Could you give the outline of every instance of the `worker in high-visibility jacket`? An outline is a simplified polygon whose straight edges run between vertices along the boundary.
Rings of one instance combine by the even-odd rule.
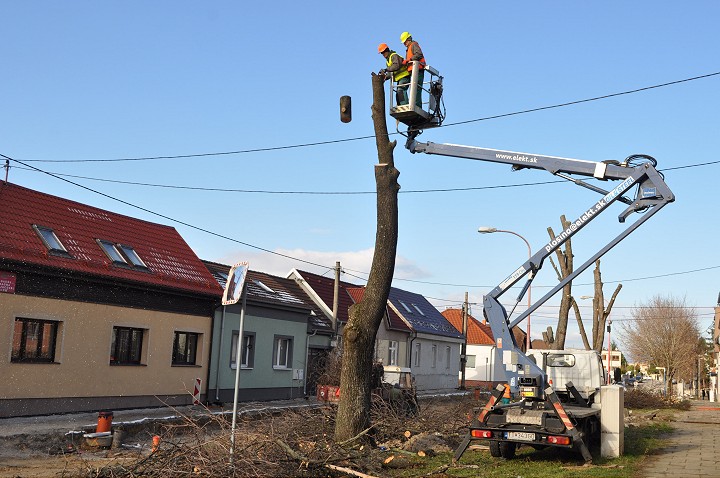
[[[380,74],[385,76],[386,80],[392,77],[394,82],[399,83],[404,78],[409,79],[405,83],[409,83],[410,74],[407,69],[403,64],[403,58],[394,51],[389,48],[387,44],[381,43],[378,47],[378,52],[383,55],[386,61],[386,68],[380,70]],[[408,103],[407,91],[408,85],[406,84],[404,87],[398,86],[396,92],[396,99],[397,105],[403,105]]]
[[[414,41],[410,33],[406,31],[401,34],[400,39],[407,49],[405,58],[403,64],[407,66],[407,71],[411,73],[413,69],[413,62],[420,62],[417,81],[416,105],[422,108],[422,89],[424,78],[424,70],[426,65],[426,61],[423,53],[418,43]],[[408,76],[407,83],[408,83],[412,80]]]

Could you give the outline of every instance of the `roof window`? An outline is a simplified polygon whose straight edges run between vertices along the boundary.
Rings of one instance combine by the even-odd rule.
[[[47,248],[50,253],[71,257],[70,256],[63,244],[60,241],[52,229],[44,226],[33,225],[32,227],[41,239],[43,243]]]
[[[412,314],[413,313],[411,309],[409,308],[407,304],[406,304],[401,300],[399,300],[399,302],[402,306],[407,312]]]
[[[262,281],[258,280],[254,280],[253,282],[267,292],[272,293],[276,293],[276,291],[275,291],[263,283]]]
[[[118,245],[120,249],[126,258],[131,262],[133,266],[138,267],[147,268],[146,264],[142,260],[131,246],[123,245]]]
[[[147,269],[146,265],[131,246],[116,244],[110,241],[97,239],[98,243],[107,256],[112,260],[114,264],[134,267],[138,268]]]
[[[413,303],[412,305],[419,314],[420,312],[420,315],[425,316],[425,314],[417,305]]]

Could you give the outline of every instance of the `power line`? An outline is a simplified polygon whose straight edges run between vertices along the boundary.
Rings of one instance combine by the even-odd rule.
[[[58,160],[48,159],[26,159],[27,162],[59,162],[63,163],[78,162],[106,162],[139,161],[194,158],[255,153],[310,147],[369,139],[374,139],[375,135],[367,135],[358,137],[270,147],[220,152],[141,157],[94,159]],[[484,117],[452,123],[447,123],[440,127],[448,127],[496,119],[547,110],[569,106],[606,99],[679,84],[720,75],[720,71],[698,76],[673,81],[600,96],[512,112]],[[388,135],[393,135],[401,133],[391,133]]]
[[[375,195],[377,191],[294,191],[260,190],[225,188],[217,188],[190,186],[183,186],[163,184],[127,181],[84,176],[52,172],[54,175],[102,182],[160,188],[209,192],[253,193],[258,194],[293,195]],[[421,190],[400,190],[399,194],[450,192],[460,192],[486,190],[522,187],[564,183],[564,180],[555,180],[536,182],[474,187],[425,189]],[[675,170],[720,164],[720,160],[707,162],[662,169],[657,171],[663,172]],[[37,172],[35,169],[24,167],[16,167],[19,169]]]
[[[289,191],[255,190],[220,188],[196,187],[137,182],[82,176],[52,172],[41,171],[36,168],[18,167],[16,168],[36,172],[41,172],[58,176],[112,183],[174,189],[216,192],[253,193],[289,195],[376,195],[377,191]],[[400,190],[399,193],[424,193],[447,192],[470,191],[521,187],[561,183],[567,182],[563,180],[548,181],[477,187],[449,188],[445,188],[418,190]]]
[[[232,238],[224,235],[148,209],[96,190],[46,171],[0,153],[0,157],[20,164],[32,170],[42,173],[86,190],[126,205],[205,233],[221,238],[255,249],[288,259],[326,269],[333,269],[333,267],[319,264],[277,252]],[[612,283],[637,281],[686,274],[720,268],[719,265],[686,271],[676,272],[652,276],[612,281],[603,281],[607,284]],[[496,286],[446,283],[410,279],[394,278],[393,280],[422,284],[469,288],[492,288]],[[350,271],[368,276],[368,272],[344,269],[346,273]],[[551,288],[555,286],[536,285],[535,287]],[[595,283],[582,283],[575,286],[593,285]],[[368,280],[361,277],[349,274],[362,280]]]
[[[148,213],[177,223],[196,230],[246,246],[255,249],[275,255],[322,268],[328,268],[326,266],[284,254],[247,243],[188,223],[129,202],[69,180],[24,163],[0,153],[0,157],[14,161],[27,167],[31,168],[55,178],[86,190]]]

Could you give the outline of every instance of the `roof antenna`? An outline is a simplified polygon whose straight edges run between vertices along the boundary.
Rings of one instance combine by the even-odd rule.
[[[5,180],[6,184],[7,183],[10,166],[9,161],[10,160],[6,159],[4,168],[6,169]]]

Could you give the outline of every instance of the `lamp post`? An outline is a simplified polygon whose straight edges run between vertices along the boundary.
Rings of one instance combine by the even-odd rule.
[[[482,234],[487,234],[499,232],[502,233],[506,233],[514,235],[518,237],[524,241],[527,247],[528,251],[528,258],[530,259],[532,256],[532,250],[530,245],[528,241],[521,235],[515,232],[509,230],[505,230],[499,229],[492,227],[483,226],[478,228],[478,232]],[[530,336],[531,330],[531,318],[528,314],[527,321],[526,346],[526,350],[529,350],[531,347],[531,340]],[[532,305],[531,296],[531,285],[528,289],[528,311]]]

